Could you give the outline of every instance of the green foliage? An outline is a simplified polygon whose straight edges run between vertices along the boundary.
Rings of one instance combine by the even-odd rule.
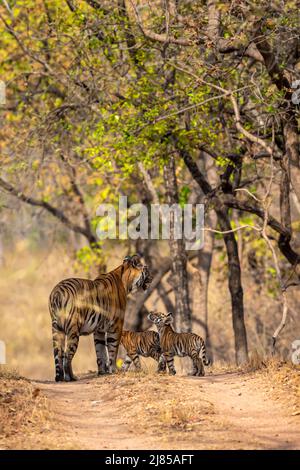
[[[179,205],[180,203],[181,207],[185,207],[183,206],[188,203],[188,199],[191,192],[191,191],[190,187],[186,186],[182,186],[180,189],[179,194]]]
[[[262,161],[255,161],[250,157],[258,150],[237,129],[230,100],[217,87],[234,91],[240,110],[244,128],[268,141],[274,125],[277,139],[282,140],[282,131],[279,121],[285,102],[284,90],[277,90],[263,64],[252,62],[244,52],[252,38],[254,21],[263,17],[264,30],[282,70],[291,59],[289,44],[298,32],[298,10],[295,0],[279,6],[280,14],[270,10],[268,5],[257,1],[234,5],[218,1],[223,38],[238,46],[243,53],[218,54],[206,35],[208,16],[205,2],[181,2],[179,9],[182,16],[186,18],[185,28],[173,15],[168,25],[170,37],[189,39],[193,44],[188,47],[147,38],[143,33],[131,7],[124,13],[117,2],[98,2],[96,9],[91,2],[77,0],[73,12],[66,3],[56,0],[51,2],[18,0],[10,3],[13,13],[3,12],[7,26],[13,27],[15,37],[7,27],[1,25],[0,50],[0,75],[8,84],[8,106],[1,130],[1,167],[6,178],[27,193],[60,208],[70,219],[82,222],[82,200],[93,228],[97,225],[96,207],[104,201],[117,205],[119,193],[129,195],[129,205],[142,198],[142,177],[137,164],[141,162],[149,170],[161,199],[165,189],[162,183],[163,166],[171,154],[176,156],[180,205],[186,204],[190,195],[190,176],[177,150],[186,150],[201,164],[200,148],[206,147],[213,152],[219,175],[223,173],[230,162],[228,154],[243,155],[242,178],[250,180],[245,187],[255,195],[261,190],[258,175],[267,176],[270,168]],[[146,27],[155,34],[164,34],[166,18],[165,8],[150,9],[145,5],[138,11]],[[87,269],[91,263],[98,263],[103,255],[100,246],[79,250],[78,261]],[[257,250],[258,258],[267,256],[266,244],[250,229],[243,232],[243,240]],[[257,221],[254,216],[243,214],[238,221],[241,225],[252,225]],[[203,36],[204,45],[194,39]],[[190,27],[196,17],[198,27]],[[76,186],[83,195],[80,199]]]
[[[93,267],[97,266],[101,266],[105,263],[105,259],[104,254],[101,243],[97,243],[90,246],[86,246],[78,250],[76,254],[76,263],[77,269],[81,271],[83,270],[88,273],[91,269]]]

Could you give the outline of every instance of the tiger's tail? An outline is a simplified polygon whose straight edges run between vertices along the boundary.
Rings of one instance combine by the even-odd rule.
[[[204,340],[202,340],[202,342],[200,352],[200,356],[205,366],[209,366],[210,365],[210,361],[206,354],[206,348]]]

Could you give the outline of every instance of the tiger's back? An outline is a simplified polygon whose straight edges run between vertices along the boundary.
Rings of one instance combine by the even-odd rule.
[[[138,332],[134,332],[126,330],[123,330],[121,340],[121,344],[123,345],[127,352],[136,354],[144,357],[148,357],[156,353],[160,353],[160,349],[159,336],[157,332],[153,331]]]
[[[63,331],[66,334],[70,333],[72,329],[76,330],[80,335],[87,335],[92,333],[99,328],[106,328],[109,324],[117,318],[123,317],[126,305],[126,294],[124,288],[114,277],[106,275],[93,280],[77,278],[71,278],[63,280],[56,285],[50,294],[49,303],[49,309],[52,320],[52,324],[56,326],[59,331]]]
[[[163,360],[161,357],[161,351],[158,333],[154,331],[134,332],[126,330],[123,330],[121,339],[121,343],[126,350],[127,355],[122,368],[124,371],[128,370],[132,362],[133,362],[137,370],[141,370],[141,366],[139,356],[146,357],[151,357],[159,363],[158,370],[161,371],[165,370],[165,365]]]

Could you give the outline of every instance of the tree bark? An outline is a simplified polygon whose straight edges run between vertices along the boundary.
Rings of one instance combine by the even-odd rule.
[[[0,267],[4,266],[4,251],[3,238],[2,233],[0,228]]]
[[[193,266],[195,268],[192,281],[193,285],[192,292],[193,306],[192,310],[193,330],[196,333],[204,336],[206,343],[206,347],[210,361],[213,361],[213,346],[211,342],[209,323],[208,294],[210,274],[214,247],[215,233],[211,231],[204,232],[204,247],[199,251],[196,262]],[[203,168],[206,174],[209,184],[213,187],[218,187],[219,179],[214,163],[207,153],[203,151],[201,153],[201,159],[199,163],[203,163]],[[205,217],[205,225],[215,230],[217,223],[217,216],[215,210],[211,209]],[[199,192],[196,202],[203,202],[203,193],[197,184],[194,193]]]
[[[293,189],[299,201],[300,201],[300,164],[299,141],[296,108],[291,101],[292,97],[292,91],[291,84],[286,73],[280,66],[270,44],[267,39],[266,35],[264,34],[263,29],[265,18],[257,20],[256,25],[256,36],[255,40],[257,47],[263,58],[266,69],[273,84],[275,84],[279,91],[283,90],[284,94],[285,104],[284,103],[285,112],[281,118],[283,126],[285,153],[287,156],[290,168],[290,178]]]
[[[232,321],[234,333],[236,362],[238,365],[247,362],[248,358],[248,351],[246,329],[244,319],[244,313],[243,292],[241,276],[240,262],[238,252],[238,246],[233,232],[224,234],[224,240],[226,248],[228,263],[228,284],[231,297],[232,313]],[[223,207],[216,210],[221,231],[227,231],[232,230],[231,224],[228,215],[228,211]]]
[[[179,239],[175,239],[175,219],[174,212],[171,212],[170,221],[170,238],[169,242],[171,257],[172,255],[172,276],[173,274],[172,284],[174,288],[176,309],[175,316],[177,327],[183,332],[191,331],[191,313],[189,301],[188,279],[187,272],[187,259],[185,250],[183,236]],[[175,161],[174,156],[169,156],[164,168],[164,179],[166,187],[166,191],[167,201],[169,205],[178,204],[179,200],[177,182],[175,170]]]
[[[234,333],[236,362],[238,365],[247,362],[248,358],[248,351],[246,330],[244,320],[244,314],[243,293],[241,277],[240,262],[238,254],[238,248],[234,233],[230,232],[223,235],[228,259],[228,284],[231,297],[232,313],[232,320]],[[186,150],[181,152],[183,159],[191,174],[200,187],[204,194],[209,195],[212,191],[212,187],[200,171],[196,163]],[[232,230],[227,208],[216,195],[214,198],[214,205],[221,231],[227,232]]]

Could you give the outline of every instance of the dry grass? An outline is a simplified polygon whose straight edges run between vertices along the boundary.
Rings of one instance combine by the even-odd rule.
[[[291,415],[296,416],[300,415],[300,365],[294,365],[289,361],[284,361],[278,356],[271,357],[260,355],[256,350],[250,354],[249,362],[241,367],[237,367],[233,364],[227,364],[221,361],[216,362],[210,370],[210,373],[216,374],[221,373],[231,373],[237,371],[246,374],[256,373],[257,380],[260,378],[262,388],[275,399],[284,404],[289,411]]]
[[[272,358],[267,361],[264,367],[260,370],[260,374],[262,381],[269,389],[274,399],[278,400],[285,405],[286,408],[289,409],[291,415],[296,416],[300,415],[300,365],[297,366],[285,361],[283,361],[277,358]]]
[[[22,378],[15,372],[2,367],[0,371],[0,424],[1,428],[0,437],[0,448],[24,448],[24,442],[26,448],[31,448],[30,441],[33,435],[35,442],[38,435],[43,441],[45,436],[49,430],[49,421],[50,413],[46,398],[41,395],[39,388],[35,387],[27,380]]]
[[[191,431],[195,426],[202,425],[205,416],[212,412],[211,406],[204,407],[205,403],[202,402],[201,406],[191,405],[178,399],[175,399],[164,402],[162,408],[157,410],[158,412],[158,418],[164,427],[178,430]]]
[[[53,410],[52,405],[37,385],[22,377],[15,371],[1,365],[0,373],[0,450],[9,449],[24,449],[28,450],[43,449],[74,449],[78,448],[72,439],[57,439],[58,435],[63,436],[64,432]]]

